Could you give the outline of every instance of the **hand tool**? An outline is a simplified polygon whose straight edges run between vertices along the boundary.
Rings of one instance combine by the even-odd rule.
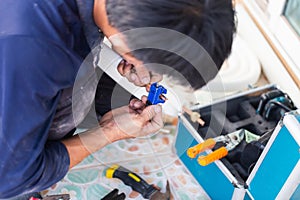
[[[150,185],[138,175],[121,166],[117,165],[112,166],[106,170],[106,177],[109,178],[118,178],[123,181],[126,185],[130,186],[133,190],[140,193],[144,198],[152,200],[166,200],[170,199],[170,189],[168,181],[167,184],[166,191],[165,193],[161,193],[159,189],[152,185]]]
[[[150,86],[150,90],[149,92],[147,101],[146,105],[155,105],[159,103],[166,103],[164,102],[168,99],[162,94],[167,94],[167,88],[166,90],[163,86],[156,84],[158,83],[154,83]]]
[[[112,191],[100,200],[125,200],[126,197],[124,193],[118,194],[119,190],[117,189],[115,189]]]
[[[206,150],[211,149],[217,144],[215,143],[221,142],[225,144],[225,146],[221,147],[213,152],[208,154],[205,156],[199,156],[198,158],[198,162],[201,166],[205,166],[211,163],[224,157],[228,154],[228,152],[232,150],[243,140],[245,133],[245,129],[243,129],[230,133],[226,135],[222,135],[214,138],[210,138],[199,144],[192,147],[187,150],[187,154],[190,158],[194,158],[199,154],[205,151]]]
[[[41,199],[39,198],[32,197],[28,200],[70,200],[70,195],[68,194],[61,194],[57,195],[50,195],[46,196]]]
[[[281,91],[277,89],[275,90],[273,90],[262,94],[260,98],[261,98],[258,106],[257,111],[256,109],[257,114],[262,114],[264,108],[266,103],[270,100],[277,97],[282,96],[285,94]]]
[[[267,102],[264,109],[263,115],[265,119],[269,120],[270,116],[270,113],[275,110],[280,109],[280,111],[279,113],[273,112],[277,114],[276,115],[280,114],[280,117],[283,117],[285,113],[295,109],[297,108],[294,105],[292,100],[287,96],[281,96],[272,99]]]

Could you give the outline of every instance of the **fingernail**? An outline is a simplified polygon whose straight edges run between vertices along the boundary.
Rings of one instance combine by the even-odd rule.
[[[131,100],[130,102],[130,106],[133,107],[134,105],[134,101]]]
[[[145,84],[146,84],[150,83],[150,78],[148,77],[146,77],[142,79],[142,83]]]
[[[133,81],[133,83],[136,79],[137,78],[135,74],[131,74],[130,77],[131,81]]]
[[[157,105],[154,107],[154,109],[156,113],[160,113],[161,111],[161,106]]]
[[[134,107],[139,107],[141,104],[142,103],[138,101],[134,103]]]

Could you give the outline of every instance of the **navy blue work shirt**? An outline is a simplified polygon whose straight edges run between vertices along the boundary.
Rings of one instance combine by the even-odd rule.
[[[99,37],[98,28],[94,27],[92,16],[93,0],[0,0],[0,156],[0,198],[7,198],[26,193],[44,190],[60,180],[66,175],[69,167],[69,157],[66,147],[58,140],[75,127],[71,125],[64,126],[64,119],[70,118],[72,99],[72,89],[79,68],[85,57],[90,51],[89,45],[93,45],[93,36]]]

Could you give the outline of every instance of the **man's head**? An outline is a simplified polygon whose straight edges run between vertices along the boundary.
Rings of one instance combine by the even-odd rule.
[[[202,46],[207,52],[213,60],[218,70],[230,53],[235,30],[234,13],[231,0],[154,0],[96,0],[96,4],[101,5],[103,14],[95,5],[94,13],[96,22],[108,38],[114,34],[123,33],[124,41],[129,49],[135,49],[132,45],[136,40],[141,39],[125,33],[130,30],[138,28],[153,27],[168,29],[177,31],[191,38]],[[137,66],[149,63],[158,63],[162,65],[167,65],[181,74],[189,83],[193,88],[198,89],[207,83],[208,79],[205,78],[206,73],[210,80],[216,74],[217,70],[207,67],[200,70],[201,75],[200,77],[198,71],[189,61],[175,53],[160,49],[147,48],[135,50],[123,56],[127,60],[131,63]],[[115,50],[122,53],[122,45],[114,44]],[[163,38],[166,42],[172,38]],[[158,72],[165,73],[164,69],[160,72],[158,68]],[[212,69],[213,74],[209,72]],[[189,50],[194,52],[194,49]]]

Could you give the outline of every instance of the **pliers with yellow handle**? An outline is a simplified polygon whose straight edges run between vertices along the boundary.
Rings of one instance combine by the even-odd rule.
[[[222,142],[226,146],[223,146],[214,151],[213,152],[206,155],[202,155],[198,157],[198,162],[201,166],[205,166],[209,164],[226,156],[227,156],[228,152],[232,150],[243,140],[245,133],[245,129],[242,129],[237,131],[230,133],[226,135],[222,135],[214,138],[210,138],[199,144],[192,147],[187,150],[187,155],[191,158],[196,158],[197,155],[209,149],[212,149],[218,142]]]

